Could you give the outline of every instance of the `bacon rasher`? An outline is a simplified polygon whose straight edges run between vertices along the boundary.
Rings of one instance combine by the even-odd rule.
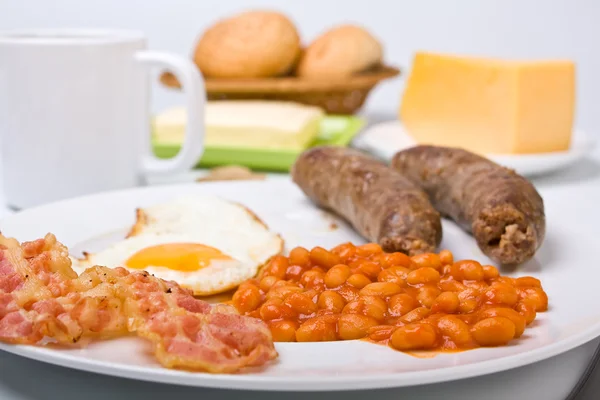
[[[57,241],[53,234],[48,234],[45,238],[20,244],[15,240],[0,235],[0,341],[19,344],[40,344],[48,340],[64,345],[82,345],[93,339],[106,339],[135,333],[151,342],[157,359],[164,367],[196,369],[216,373],[232,373],[245,367],[263,365],[277,357],[269,329],[261,320],[238,315],[233,307],[225,305],[212,305],[194,298],[191,293],[172,282],[164,281],[145,272],[130,273],[122,268],[113,269],[97,266],[87,270],[79,276],[72,270],[67,248]]]

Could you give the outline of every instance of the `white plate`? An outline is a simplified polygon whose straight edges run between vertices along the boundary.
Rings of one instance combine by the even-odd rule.
[[[498,163],[514,170],[518,173],[525,176],[533,176],[555,171],[569,166],[586,155],[594,148],[595,142],[593,138],[581,131],[575,131],[573,137],[571,148],[564,152],[558,152],[534,154],[504,155],[488,155],[487,157]],[[353,141],[353,146],[369,152],[385,161],[390,161],[396,152],[415,145],[416,143],[406,132],[399,120],[381,123],[371,127]]]
[[[0,349],[45,362],[88,371],[143,380],[196,386],[258,390],[292,390],[296,391],[382,388],[408,386],[467,378],[523,366],[567,351],[600,335],[600,292],[597,288],[600,269],[586,267],[596,263],[597,238],[583,236],[559,210],[547,210],[552,217],[545,244],[533,260],[522,266],[510,275],[534,275],[541,279],[550,299],[550,311],[541,314],[520,340],[506,347],[481,349],[451,354],[441,354],[431,358],[418,358],[381,346],[360,341],[325,343],[304,343],[276,344],[281,357],[278,362],[260,371],[234,375],[215,375],[163,369],[148,355],[145,341],[131,338],[96,343],[86,349],[60,350],[29,346],[0,345]],[[227,182],[143,188],[88,196],[27,210],[3,219],[0,224],[3,234],[26,240],[41,237],[49,230],[72,249],[82,248],[77,244],[96,242],[106,244],[106,238],[125,233],[124,228],[134,221],[134,209],[188,194],[210,193],[241,202],[256,212],[273,230],[281,233],[289,246],[299,245],[331,247],[345,241],[362,242],[360,238],[342,222],[337,229],[332,230],[330,216],[312,206],[287,178],[260,182]],[[487,262],[471,238],[451,223],[445,223],[442,247],[451,249],[458,258],[475,258]]]

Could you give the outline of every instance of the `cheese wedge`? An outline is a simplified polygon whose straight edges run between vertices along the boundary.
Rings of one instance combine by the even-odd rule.
[[[425,53],[417,53],[406,86],[399,113],[400,118],[408,133],[419,143],[458,147],[482,154],[509,154],[563,151],[569,149],[573,126],[575,98],[575,65],[569,61],[510,61],[482,59]]]
[[[206,130],[205,135],[205,146],[234,147],[270,149],[303,149],[308,146],[319,133],[319,124],[325,113],[321,108],[289,102],[261,101],[212,101],[207,103],[205,111]],[[153,122],[154,139],[161,144],[180,144],[184,136],[186,120],[186,110],[182,107],[175,107],[166,110],[156,116]]]

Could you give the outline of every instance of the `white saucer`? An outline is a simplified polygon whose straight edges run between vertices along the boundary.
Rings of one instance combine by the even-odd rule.
[[[491,155],[487,157],[498,163],[514,170],[519,174],[527,176],[539,175],[565,168],[586,155],[594,148],[595,139],[581,131],[575,131],[573,137],[571,148],[568,151],[536,154],[504,155]],[[417,143],[407,134],[400,121],[390,121],[375,125],[365,130],[363,134],[355,139],[353,143],[355,147],[369,152],[385,161],[390,161],[396,152],[415,145]]]

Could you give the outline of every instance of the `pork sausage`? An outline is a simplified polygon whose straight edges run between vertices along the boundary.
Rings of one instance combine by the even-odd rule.
[[[368,241],[379,243],[386,252],[401,252],[411,255],[434,251],[441,241],[442,233],[440,214],[434,209],[424,192],[409,180],[382,163],[356,150],[338,147],[318,147],[307,150],[299,156],[292,168],[291,174],[293,180],[313,202],[326,209],[330,210],[344,218]]]
[[[531,258],[542,243],[545,235],[545,217],[543,200],[531,182],[509,169],[503,167],[483,157],[461,149],[421,145],[401,151],[395,155],[392,161],[392,167],[423,189],[436,209],[444,216],[450,217],[464,229],[473,234],[481,250],[492,259],[502,264],[519,264]]]

